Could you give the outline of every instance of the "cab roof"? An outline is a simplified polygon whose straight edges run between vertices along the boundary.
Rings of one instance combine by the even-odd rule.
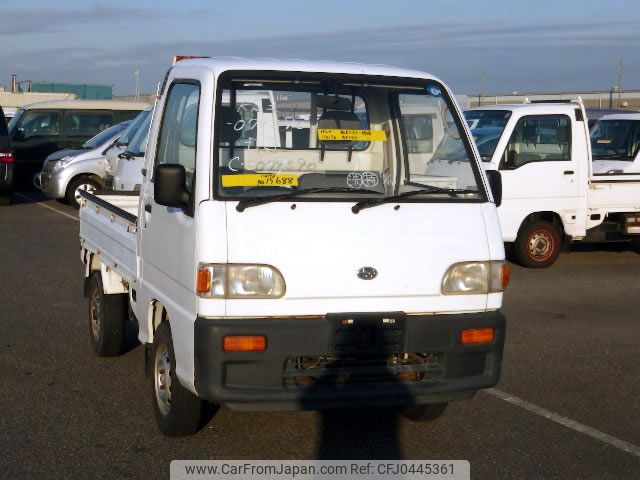
[[[576,102],[571,102],[561,103],[551,102],[545,103],[542,102],[538,103],[528,103],[506,104],[490,105],[475,107],[466,111],[491,110],[506,110],[514,112],[523,111],[540,114],[570,111],[580,108],[580,104]]]
[[[20,108],[27,110],[32,109],[63,109],[86,110],[137,110],[141,111],[149,107],[149,103],[144,102],[109,100],[52,100],[36,102],[26,105]]]
[[[184,59],[177,62],[173,68],[178,69],[196,66],[209,68],[216,74],[220,74],[226,71],[238,70],[257,71],[291,71],[315,73],[328,73],[362,75],[397,77],[424,79],[440,81],[437,77],[423,71],[399,68],[381,64],[366,64],[351,62],[317,61],[303,60],[284,60],[268,58],[253,59],[237,57],[212,57],[210,58]]]

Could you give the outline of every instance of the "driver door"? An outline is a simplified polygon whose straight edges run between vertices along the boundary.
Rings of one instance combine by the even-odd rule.
[[[157,137],[153,134],[157,123],[155,117],[147,149],[147,175],[152,178],[142,184],[139,218],[140,234],[140,275],[143,288],[154,299],[161,301],[167,312],[171,326],[177,362],[177,373],[184,383],[192,383],[193,371],[193,359],[189,353],[193,347],[193,325],[196,315],[196,225],[193,205],[197,205],[194,179],[197,151],[202,150],[206,155],[209,146],[197,142],[197,127],[200,104],[201,82],[190,80],[174,80],[168,85],[163,106],[158,102],[154,115],[160,115],[160,119]],[[153,171],[158,164],[182,164],[187,172],[186,188],[191,194],[191,206],[187,208],[174,208],[161,205],[155,201]],[[209,138],[205,134],[200,138]]]

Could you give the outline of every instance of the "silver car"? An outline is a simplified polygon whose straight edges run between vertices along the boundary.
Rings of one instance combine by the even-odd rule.
[[[80,190],[93,192],[104,186],[105,164],[105,153],[112,146],[114,142],[133,121],[129,120],[110,127],[86,142],[80,150],[60,150],[48,156],[44,162],[42,171],[36,175],[34,182],[36,186],[42,190],[47,197],[65,200],[75,208],[79,208]]]

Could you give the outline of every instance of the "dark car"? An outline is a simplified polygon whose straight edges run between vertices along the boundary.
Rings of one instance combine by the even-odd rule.
[[[64,149],[80,149],[85,142],[98,133],[113,125],[137,116],[148,105],[140,102],[70,100],[35,103],[20,109],[9,124],[9,138],[14,161],[14,188],[31,188],[34,175],[40,171],[46,157],[56,151]]]
[[[5,205],[9,203],[12,184],[13,172],[13,155],[9,147],[9,139],[7,125],[2,107],[0,107],[0,205]]]

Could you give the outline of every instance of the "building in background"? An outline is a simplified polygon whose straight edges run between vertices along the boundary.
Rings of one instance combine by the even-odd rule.
[[[43,82],[24,82],[19,87],[19,91],[26,91],[30,93],[61,93],[74,94],[76,99],[97,100],[109,100],[113,99],[113,85],[89,84],[75,84],[69,83]]]
[[[608,109],[629,109],[633,110],[640,109],[640,90],[626,90],[619,92],[615,89],[604,91],[584,91],[562,92],[536,93],[516,92],[509,94],[482,95],[478,94],[473,95],[469,95],[471,107],[476,107],[482,105],[490,105],[516,103],[522,103],[526,97],[531,101],[550,100],[575,100],[580,96],[587,108]]]

